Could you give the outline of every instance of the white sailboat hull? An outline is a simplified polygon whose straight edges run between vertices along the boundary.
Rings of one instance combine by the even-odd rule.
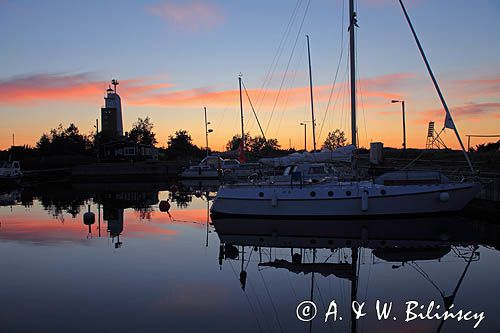
[[[390,186],[375,184],[371,182],[354,182],[352,183],[334,183],[299,187],[281,186],[221,186],[218,192],[217,197],[212,207],[212,215],[218,216],[288,217],[292,218],[315,217],[334,218],[357,217],[380,217],[400,215],[417,215],[441,213],[461,210],[473,199],[480,189],[479,184],[470,182],[442,184],[401,186]]]

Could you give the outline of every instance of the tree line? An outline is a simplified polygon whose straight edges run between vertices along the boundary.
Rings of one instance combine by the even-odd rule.
[[[75,124],[71,123],[65,128],[61,123],[47,133],[43,133],[37,142],[35,147],[23,147],[22,152],[34,151],[43,156],[66,155],[79,155],[94,156],[98,146],[117,138],[106,137],[105,133],[95,133],[83,134]],[[163,158],[170,159],[179,159],[202,158],[207,154],[206,150],[194,144],[191,135],[185,129],[179,129],[173,134],[169,136],[165,147],[158,148]],[[267,139],[259,135],[252,137],[248,132],[245,136],[245,149],[247,156],[251,159],[282,155],[296,151],[293,149],[283,149],[276,138]],[[156,146],[158,142],[153,123],[149,117],[143,118],[139,117],[130,130],[124,137],[128,142],[145,145]],[[346,139],[343,131],[337,130],[329,133],[322,147],[334,149],[345,145]],[[226,150],[230,152],[238,151],[241,141],[241,134],[236,134],[225,145]]]

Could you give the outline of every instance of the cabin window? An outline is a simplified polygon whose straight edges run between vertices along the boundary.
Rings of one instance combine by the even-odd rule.
[[[381,192],[382,195],[385,195],[386,194],[386,190],[384,189],[382,189]]]
[[[333,191],[329,191],[328,194],[329,197],[333,197],[334,193]]]
[[[351,196],[351,191],[347,191],[345,192],[346,196]]]
[[[259,192],[258,196],[259,194],[259,197],[264,197],[264,193],[263,192]]]
[[[325,173],[325,171],[323,167],[317,166],[315,167],[310,167],[309,170],[309,174],[313,175],[316,174],[321,174]]]
[[[317,196],[316,195],[316,193],[317,192],[314,191],[310,192],[310,196],[313,197]]]

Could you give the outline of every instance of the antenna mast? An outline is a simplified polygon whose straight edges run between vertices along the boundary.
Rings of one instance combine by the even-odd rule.
[[[114,79],[113,78],[111,82],[114,87],[114,93],[117,93],[117,85],[119,85],[119,84],[118,80]]]

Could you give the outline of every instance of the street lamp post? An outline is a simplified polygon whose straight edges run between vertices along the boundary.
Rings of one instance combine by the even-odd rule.
[[[207,121],[207,112],[206,107],[204,107],[205,125],[206,143],[206,155],[208,158],[209,154],[209,148],[208,137],[209,133],[212,133],[213,131],[212,129],[208,129],[208,125],[210,125],[210,122]]]
[[[304,126],[304,150],[307,151],[307,124],[305,122],[301,122],[303,123],[300,123],[300,125]]]
[[[403,100],[393,100],[390,102],[395,103],[401,103],[402,107],[402,117],[403,135],[403,147],[405,154],[406,152],[407,147],[406,142],[406,135],[405,116],[405,101]]]

